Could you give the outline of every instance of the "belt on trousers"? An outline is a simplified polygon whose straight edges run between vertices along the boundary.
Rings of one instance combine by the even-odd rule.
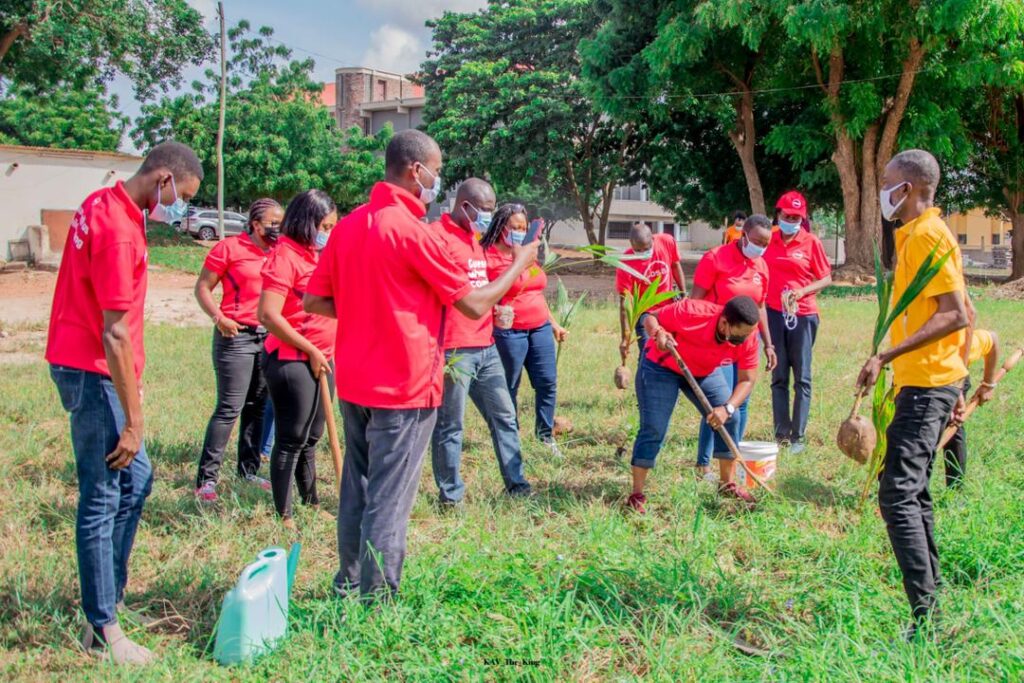
[[[261,335],[267,334],[267,329],[261,325],[256,326],[239,326],[238,329],[240,332],[244,332],[252,334]]]

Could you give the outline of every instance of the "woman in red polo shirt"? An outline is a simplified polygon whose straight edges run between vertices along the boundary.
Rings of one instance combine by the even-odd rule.
[[[258,308],[259,319],[269,332],[265,346],[264,371],[275,413],[276,431],[270,464],[271,480],[275,508],[287,527],[294,528],[292,516],[292,480],[296,481],[302,503],[315,506],[319,503],[316,487],[315,448],[324,430],[324,419],[320,404],[331,399],[320,395],[319,376],[326,372],[333,396],[332,360],[335,344],[336,320],[304,311],[302,301],[310,276],[318,263],[319,251],[327,244],[327,237],[337,221],[336,206],[328,195],[320,190],[310,190],[292,198],[284,215],[278,244],[263,270],[263,289]]]
[[[772,374],[771,388],[775,439],[795,454],[804,450],[804,438],[810,409],[812,352],[819,324],[816,294],[831,283],[831,268],[821,240],[805,228],[808,218],[806,199],[799,193],[792,190],[781,197],[776,206],[779,231],[774,233],[764,257],[771,274],[767,297],[767,314],[771,337],[775,342],[779,361]],[[793,378],[794,396],[791,409],[789,393],[790,374]]]
[[[238,445],[238,474],[244,480],[270,491],[270,481],[256,476],[261,460],[261,442],[266,391],[261,365],[266,329],[258,323],[257,307],[262,287],[261,273],[272,247],[277,242],[283,210],[275,200],[264,198],[250,205],[246,232],[220,241],[208,254],[195,286],[195,296],[201,308],[212,319],[215,326],[213,337],[213,362],[217,383],[217,403],[207,427],[201,456],[199,460],[195,495],[203,502],[217,501],[216,486],[224,452],[236,421],[241,417]],[[214,298],[214,291],[219,283],[223,289],[219,307]]]
[[[564,341],[569,333],[557,323],[550,311],[544,296],[547,280],[546,274],[538,264],[522,273],[495,309],[495,343],[503,364],[513,404],[517,405],[517,394],[524,367],[535,392],[535,433],[538,439],[550,447],[554,455],[561,455],[553,436],[557,389],[556,342]],[[488,279],[492,282],[513,265],[511,246],[521,244],[527,232],[528,218],[525,207],[520,204],[507,204],[497,209],[488,230],[480,241],[486,252]]]
[[[704,254],[695,271],[691,297],[710,301],[723,305],[736,296],[749,296],[759,306],[761,319],[758,327],[769,371],[775,367],[776,357],[768,324],[765,306],[769,277],[768,269],[762,257],[770,241],[772,227],[768,217],[755,213],[743,222],[743,236],[737,241],[714,248]],[[699,433],[697,466],[700,476],[709,475],[713,444],[713,431],[702,421]],[[749,396],[739,408],[739,434],[742,439],[747,422]],[[734,366],[726,365],[721,368],[730,387],[734,388],[738,380]]]

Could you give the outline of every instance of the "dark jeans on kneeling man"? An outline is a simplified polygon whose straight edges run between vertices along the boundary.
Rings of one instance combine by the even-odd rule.
[[[896,398],[895,415],[886,433],[887,441],[884,468],[880,476],[879,503],[893,550],[903,576],[903,583],[915,620],[923,619],[934,606],[936,586],[940,576],[939,559],[934,537],[934,522],[931,497],[928,486],[938,441],[960,393],[959,386],[949,385],[941,387],[903,387]]]

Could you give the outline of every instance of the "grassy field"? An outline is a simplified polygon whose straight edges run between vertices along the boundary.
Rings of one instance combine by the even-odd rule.
[[[151,264],[168,269],[198,274],[202,267],[209,248],[186,234],[177,232],[170,226],[155,223],[150,225],[147,234],[149,259]]]
[[[440,681],[444,680],[867,681],[1007,681],[1024,676],[1024,440],[1023,371],[1009,378],[971,424],[969,478],[962,493],[946,492],[939,467],[935,481],[937,534],[945,580],[943,629],[935,639],[910,645],[897,638],[908,613],[898,570],[874,506],[856,510],[865,471],[841,456],[833,444],[834,430],[852,403],[851,385],[868,345],[873,304],[826,298],[815,366],[816,384],[807,452],[781,460],[776,492],[753,513],[739,513],[719,501],[710,485],[693,482],[689,467],[697,434],[690,404],[679,404],[669,441],[650,480],[648,517],[629,516],[620,509],[629,484],[628,458],[615,455],[635,419],[634,396],[612,388],[618,320],[610,307],[584,310],[562,360],[559,407],[577,427],[556,461],[532,437],[524,440],[526,468],[540,495],[527,502],[504,499],[485,428],[474,409],[469,410],[464,472],[470,490],[465,510],[455,515],[438,512],[428,460],[414,512],[401,600],[371,610],[329,594],[336,561],[333,523],[299,509],[303,554],[295,588],[289,638],[278,651],[245,668],[226,670],[213,663],[211,637],[222,597],[259,549],[289,540],[274,521],[269,495],[239,485],[229,452],[220,505],[204,510],[191,498],[195,463],[214,398],[208,330],[155,326],[148,329],[147,447],[158,477],[139,531],[128,603],[167,618],[153,631],[131,630],[162,659],[144,672],[105,670],[72,649],[80,627],[73,541],[76,491],[67,424],[43,363],[4,367],[0,406],[0,679]],[[1007,340],[1024,341],[1021,305],[980,298],[981,320]],[[762,380],[755,390],[748,439],[770,436],[769,384]],[[747,656],[732,646],[737,635],[763,649],[767,656]],[[326,453],[320,462],[323,491],[332,489],[333,475]],[[532,430],[532,397],[524,391],[524,434]]]

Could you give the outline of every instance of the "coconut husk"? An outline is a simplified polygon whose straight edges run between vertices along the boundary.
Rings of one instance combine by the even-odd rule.
[[[624,365],[617,367],[614,373],[614,382],[616,387],[621,390],[625,390],[630,388],[631,378],[628,368]]]
[[[552,432],[554,436],[559,436],[568,434],[574,431],[574,425],[570,419],[562,416],[556,416],[554,420],[553,428]]]
[[[877,442],[877,434],[874,426],[870,420],[858,414],[859,408],[867,389],[862,387],[858,394],[849,417],[841,424],[837,436],[837,445],[844,454],[859,463],[864,464],[868,462]]]

